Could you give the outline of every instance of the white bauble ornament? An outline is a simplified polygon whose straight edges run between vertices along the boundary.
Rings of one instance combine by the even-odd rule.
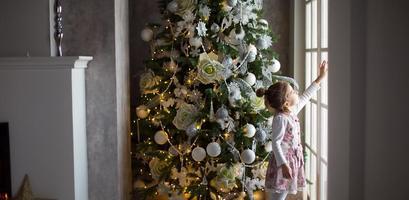
[[[272,62],[272,64],[268,66],[269,71],[272,71],[270,72],[275,73],[279,71],[281,67],[281,65],[279,61],[275,59],[273,59]]]
[[[157,131],[154,136],[154,141],[158,144],[163,145],[163,144],[167,143],[168,139],[168,135],[165,131],[161,130],[159,131]]]
[[[141,33],[141,37],[143,41],[148,42],[152,40],[153,38],[153,33],[152,29],[148,28],[144,28],[146,29],[143,29]]]
[[[249,72],[245,78],[245,81],[251,86],[253,86],[256,82],[256,76],[252,73]]]
[[[257,48],[252,44],[251,43],[248,47],[248,62],[252,62],[255,61],[257,54]]]
[[[171,2],[167,5],[167,10],[171,12],[172,13],[176,13],[174,12],[178,11],[178,7],[179,7],[177,2],[175,0]]]
[[[143,105],[141,105],[136,108],[136,113],[138,117],[138,118],[142,119],[146,118],[149,114],[150,111],[147,106]]]
[[[192,153],[192,158],[196,161],[198,162],[203,161],[206,156],[206,152],[204,148],[197,146],[199,147],[196,147],[193,149],[191,155]]]
[[[255,153],[254,151],[250,149],[248,149],[244,150],[241,154],[241,159],[244,163],[249,164],[253,163],[255,160]]]
[[[245,134],[243,135],[249,138],[253,137],[254,136],[256,132],[256,127],[255,129],[254,125],[250,124],[246,124],[243,129],[243,130]]]
[[[265,151],[267,152],[271,152],[272,150],[272,146],[273,146],[271,141],[267,142],[264,146]]]
[[[220,145],[216,142],[212,142],[208,144],[206,150],[208,155],[212,157],[216,157],[220,155],[221,151],[221,149]]]
[[[202,46],[202,38],[200,37],[191,37],[189,40],[190,45],[195,47],[197,48]]]
[[[227,5],[231,7],[235,7],[237,4],[237,0],[227,0]]]

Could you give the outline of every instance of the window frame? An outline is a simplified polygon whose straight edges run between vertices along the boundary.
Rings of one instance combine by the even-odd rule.
[[[305,0],[300,1],[296,0],[291,0],[291,15],[293,23],[291,27],[291,55],[292,66],[294,66],[293,73],[294,77],[300,82],[301,89],[305,89],[311,83],[318,73],[318,65],[322,59],[322,53],[326,54],[326,60],[328,56],[328,0]],[[328,82],[326,81],[320,85],[326,84],[326,88],[322,87],[316,94],[316,99],[312,99],[307,105],[307,108],[300,112],[300,117],[303,133],[305,137],[311,136],[312,132],[316,131],[316,150],[311,145],[306,143],[307,139],[304,139],[305,149],[309,151],[316,156],[316,160],[315,165],[316,169],[314,186],[316,199],[312,200],[324,200],[328,198],[328,121],[328,92],[326,92],[326,103],[322,102],[323,97],[322,90],[328,88]],[[311,4],[315,1],[317,5],[316,12],[316,35],[312,35],[312,29],[310,36],[311,45],[307,48],[307,15],[306,9],[309,2]],[[322,47],[322,14],[322,1],[326,1],[326,20],[323,22],[326,23],[326,46]],[[311,109],[312,104],[316,105],[316,114],[317,119],[316,130],[310,130],[312,127],[311,120],[312,116]],[[306,60],[307,52],[316,52],[316,60],[315,62],[311,60],[310,65],[310,70],[307,69],[308,64]],[[326,117],[326,128],[325,132],[326,136],[326,145],[324,145],[326,158],[323,157],[323,136],[324,130],[322,129],[324,117]],[[310,191],[308,182],[302,199],[307,199],[308,192]],[[316,36],[316,46],[312,46],[313,36]],[[312,158],[307,156],[306,169],[307,171],[307,165]],[[323,109],[326,109],[326,116],[322,116]],[[322,165],[326,167],[325,173],[320,165]],[[322,182],[324,174],[326,174],[324,178],[327,182]],[[311,72],[316,69],[316,73]],[[308,78],[307,73],[311,73],[310,74]],[[325,191],[321,191],[323,187]],[[310,18],[311,22],[314,19]],[[321,195],[327,195],[324,197]],[[311,10],[313,9],[311,5]]]

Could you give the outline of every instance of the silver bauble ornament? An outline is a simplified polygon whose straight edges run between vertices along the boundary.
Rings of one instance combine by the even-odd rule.
[[[258,38],[260,39],[257,39],[256,43],[256,47],[259,49],[267,49],[269,46],[266,40],[262,38]]]
[[[186,133],[189,137],[193,137],[196,136],[198,130],[197,125],[196,123],[193,123],[186,128]]]
[[[178,156],[179,154],[177,148],[174,146],[170,146],[168,150],[169,153],[174,156]]]
[[[265,130],[259,128],[259,130],[258,128],[255,135],[255,139],[259,142],[263,143],[266,139],[267,136]]]
[[[219,32],[220,28],[220,26],[218,24],[214,23],[211,25],[211,30],[214,34],[215,33]]]
[[[153,30],[149,28],[146,28],[142,30],[141,33],[141,37],[143,41],[148,42],[152,40],[153,38]]]
[[[227,109],[223,106],[224,107],[220,107],[216,112],[215,117],[219,119],[225,119],[229,117],[229,114]]]
[[[221,147],[220,147],[219,143],[215,142],[212,142],[208,144],[206,148],[207,154],[211,157],[216,157],[220,155],[221,151]]]
[[[196,161],[198,162],[203,161],[206,156],[206,152],[204,148],[197,146],[199,147],[196,147],[193,149],[191,155],[192,153],[192,158]]]
[[[163,145],[163,144],[167,143],[168,139],[168,135],[165,131],[161,130],[159,131],[157,131],[154,136],[154,141],[158,144]]]
[[[247,149],[242,152],[240,157],[241,157],[242,162],[247,163],[245,164],[250,164],[254,162],[255,160],[255,153],[254,151],[250,149]]]

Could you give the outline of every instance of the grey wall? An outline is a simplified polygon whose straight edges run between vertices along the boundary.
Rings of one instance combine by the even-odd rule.
[[[330,59],[329,86],[329,186],[329,200],[356,200],[407,199],[407,181],[409,177],[409,157],[406,155],[409,137],[406,125],[407,121],[405,116],[409,111],[407,103],[409,82],[406,76],[409,72],[407,66],[407,61],[409,26],[406,14],[409,7],[408,3],[403,1],[389,1],[373,0],[361,1],[350,0],[346,1],[330,1],[329,8]]]
[[[290,75],[291,71],[294,66],[290,66],[289,56],[290,52],[290,5],[291,1],[287,0],[264,0],[264,15],[269,23],[269,25],[273,31],[278,37],[278,42],[273,45],[273,49],[279,54],[279,60],[281,64],[282,68],[282,73],[285,75]]]
[[[143,6],[140,0],[129,0],[129,26],[130,30],[129,34],[130,46],[130,70],[131,78],[130,76],[131,98],[131,105],[136,107],[137,103],[137,99],[139,95],[139,75],[144,69],[143,61],[148,58],[150,58],[149,47],[148,43],[144,42],[140,37],[140,33],[145,27],[147,23],[160,22],[161,17],[158,6],[156,1],[143,0]]]
[[[140,39],[140,33],[147,23],[156,22],[160,22],[161,16],[158,8],[157,1],[152,1],[146,0],[140,1],[132,0],[129,2],[130,10],[130,54],[131,76],[131,103],[133,106],[137,105],[137,99],[139,92],[139,74],[144,70],[143,60],[150,57],[148,44]],[[282,65],[283,74],[287,75],[290,73],[289,58],[289,49],[290,5],[290,1],[286,0],[271,0],[267,1],[264,1],[264,14],[269,23],[269,25],[279,38],[278,43],[273,45],[274,50],[279,54],[279,59]]]
[[[50,36],[49,7],[49,0],[38,0],[34,1],[20,0],[0,0],[0,57],[15,56],[26,56],[28,52],[32,56],[50,56]]]
[[[86,72],[87,118],[88,160],[89,180],[89,193],[90,199],[126,199],[131,189],[129,151],[129,79],[128,0],[72,0],[63,2],[63,13],[64,29],[63,54],[67,56],[88,55],[95,57]],[[53,4],[55,0],[40,0],[36,1],[20,0],[1,0],[0,5],[0,56],[25,56],[28,50],[31,56],[50,56],[50,40],[49,1]]]
[[[64,55],[93,55],[94,59],[86,72],[87,114],[88,164],[89,170],[89,195],[91,200],[110,199],[127,199],[130,192],[130,163],[128,137],[129,139],[129,89],[128,84],[129,80],[128,47],[128,0],[92,0],[88,1],[76,0],[62,2],[65,12],[64,24],[65,28],[65,41]]]
[[[408,118],[409,108],[407,101],[409,97],[409,81],[408,77],[409,71],[408,67],[407,54],[409,51],[409,22],[408,18],[409,2],[405,1],[396,1],[367,0],[367,42],[366,46],[367,52],[366,64],[367,68],[366,90],[367,88],[366,109],[366,126],[365,171],[365,199],[377,200],[384,199],[408,199],[407,191],[409,176],[409,156],[407,155],[409,144]],[[385,193],[385,191],[397,191],[392,193]],[[386,183],[386,187],[382,184],[377,183]]]

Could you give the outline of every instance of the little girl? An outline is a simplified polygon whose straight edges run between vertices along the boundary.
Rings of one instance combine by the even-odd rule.
[[[305,187],[304,166],[303,153],[300,134],[300,128],[299,121],[297,117],[298,112],[303,108],[312,96],[320,87],[319,85],[321,81],[327,74],[327,70],[326,61],[323,61],[319,67],[320,73],[316,80],[307,88],[301,96],[286,82],[278,82],[270,86],[267,90],[261,89],[257,90],[257,96],[261,97],[264,96],[266,106],[271,112],[275,112],[272,126],[273,154],[269,162],[265,181],[266,193],[266,200],[284,200],[289,193],[294,194]]]

